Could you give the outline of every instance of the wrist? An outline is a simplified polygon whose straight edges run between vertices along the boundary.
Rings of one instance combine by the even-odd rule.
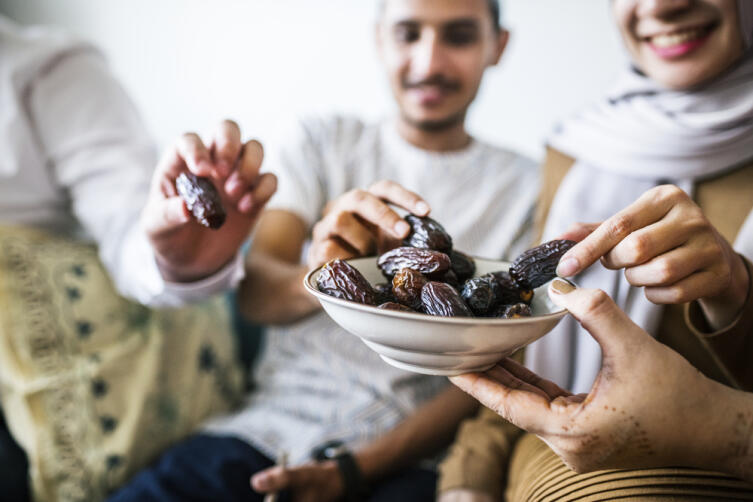
[[[732,252],[730,284],[720,295],[699,299],[698,302],[711,328],[715,331],[724,329],[731,325],[740,314],[745,305],[750,292],[751,282],[748,269],[742,256]]]

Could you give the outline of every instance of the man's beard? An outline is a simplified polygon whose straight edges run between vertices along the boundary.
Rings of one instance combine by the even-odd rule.
[[[424,132],[442,132],[463,123],[466,115],[466,110],[462,111],[442,119],[432,120],[416,120],[404,113],[402,114],[403,120],[412,126]]]

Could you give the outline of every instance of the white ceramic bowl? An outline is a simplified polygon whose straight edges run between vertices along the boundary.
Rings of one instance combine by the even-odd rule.
[[[319,291],[317,287],[317,279],[320,269],[315,269],[305,276],[304,285],[308,292],[317,297],[327,314],[342,328],[360,338],[386,362],[396,367],[423,374],[451,376],[469,372],[484,371],[508,355],[541,337],[554,328],[567,312],[549,301],[546,284],[535,290],[532,305],[533,317],[512,319],[441,317],[415,313],[380,309],[332,297]],[[386,281],[377,266],[375,257],[347,260],[373,285]],[[476,263],[476,276],[491,272],[508,269],[510,263],[474,258]]]

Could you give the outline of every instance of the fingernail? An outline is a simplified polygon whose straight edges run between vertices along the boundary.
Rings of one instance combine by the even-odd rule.
[[[257,488],[261,490],[266,490],[268,487],[268,478],[269,477],[261,475],[263,476],[255,476],[252,481],[253,481],[253,485]]]
[[[243,213],[244,213],[248,212],[251,208],[253,204],[253,202],[251,194],[246,194],[248,195],[243,196],[238,204],[238,210]]]
[[[232,197],[237,196],[239,191],[242,189],[242,184],[240,179],[236,176],[232,176],[225,185],[225,189],[228,194]]]
[[[579,265],[578,261],[574,258],[567,258],[559,262],[556,271],[557,275],[561,277],[568,277],[574,275],[578,271]]]
[[[577,289],[572,285],[564,280],[555,279],[551,285],[551,289],[555,292],[559,294],[567,294]]]
[[[198,167],[203,175],[207,175],[212,172],[212,167],[213,169],[212,163],[207,160],[202,160],[198,163]]]
[[[408,234],[410,230],[410,225],[406,222],[402,220],[399,220],[393,227],[398,237],[402,237]]]
[[[415,209],[419,216],[420,215],[425,215],[429,213],[430,211],[430,207],[425,202],[421,201],[415,204]]]

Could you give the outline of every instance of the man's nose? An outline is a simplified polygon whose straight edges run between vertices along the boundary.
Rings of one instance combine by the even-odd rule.
[[[662,18],[667,18],[677,15],[690,8],[698,0],[638,0],[638,5],[637,12],[639,16],[648,16]]]
[[[445,64],[445,56],[441,41],[437,35],[433,33],[425,33],[414,47],[412,57],[412,74],[417,78],[425,78],[442,72]]]

